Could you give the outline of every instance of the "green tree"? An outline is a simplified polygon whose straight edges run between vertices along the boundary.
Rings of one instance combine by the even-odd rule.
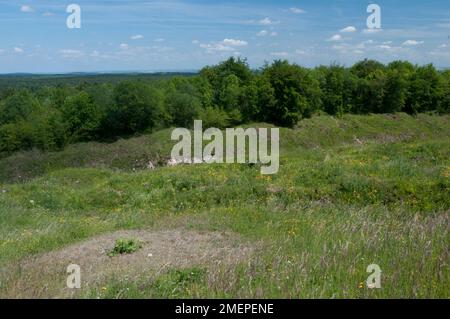
[[[18,128],[17,124],[9,123],[11,124],[5,124],[0,127],[0,152],[6,153],[8,154],[18,150],[22,148],[22,140]]]
[[[442,97],[443,97],[442,87],[441,83],[442,79],[432,64],[429,65],[417,67],[411,78],[410,88],[405,108],[407,112],[414,113],[430,111],[439,109]]]
[[[448,70],[441,73],[441,84],[442,100],[438,108],[439,113],[450,113],[450,70]]]
[[[341,66],[337,65],[331,65],[330,67],[321,69],[321,74],[322,72],[321,83],[323,110],[329,114],[335,115],[337,114],[341,115],[344,111],[344,97],[345,75],[345,68]]]
[[[276,109],[276,105],[277,101],[275,95],[275,91],[270,82],[267,76],[259,76],[256,84],[258,89],[257,92],[257,102],[256,106],[252,109],[250,114],[253,118],[253,120],[261,121],[265,121],[271,123],[273,122],[273,119],[269,117],[273,110]]]
[[[239,104],[240,112],[242,116],[242,122],[249,122],[262,120],[261,115],[261,105],[259,100],[260,94],[258,83],[263,82],[258,79],[251,81],[245,86],[240,89]]]
[[[93,101],[93,100],[86,92],[81,92],[73,96],[69,96],[64,102],[62,110],[64,120],[67,126],[67,130],[70,137],[69,138],[71,142],[82,141],[86,141],[94,139],[100,127],[102,119],[102,114]]]
[[[239,89],[249,84],[249,83],[253,78],[253,74],[245,59],[242,59],[232,57],[216,66],[203,68],[200,72],[200,76],[209,82],[213,90],[212,105],[221,107],[231,113],[236,110],[235,105],[238,101],[238,98],[240,94]]]
[[[277,60],[272,65],[264,67],[263,75],[267,77],[274,91],[274,95],[276,102],[272,109],[267,109],[266,117],[276,124],[290,126],[296,124],[299,119],[310,116],[315,111],[321,108],[321,95],[320,86],[318,80],[312,76],[310,71],[297,65],[292,65],[285,61]]]
[[[109,122],[116,134],[131,134],[154,128],[159,125],[164,118],[163,100],[163,96],[157,89],[138,82],[127,81],[118,84],[114,90],[114,95],[115,105],[110,111],[111,122]]]
[[[409,84],[404,74],[402,74],[400,70],[395,69],[387,71],[382,107],[381,112],[386,113],[399,112],[403,110],[405,106],[406,100],[408,94]]]
[[[384,65],[378,62],[370,60],[365,60],[355,64],[350,71],[358,77],[356,91],[355,89],[354,110],[357,113],[382,113],[385,90],[386,74]]]
[[[19,89],[9,96],[3,100],[0,104],[0,125],[10,123],[14,123],[21,120],[26,120],[33,111],[39,105],[39,101],[27,90],[23,89]]]
[[[180,127],[192,127],[194,120],[199,119],[199,115],[201,112],[201,104],[200,100],[196,97],[182,92],[175,91],[166,95],[166,106],[172,120],[172,123]]]
[[[385,71],[385,66],[381,63],[377,61],[373,60],[366,59],[361,61],[360,61],[355,64],[351,67],[351,72],[357,76],[358,78],[365,79],[369,78],[369,76],[378,71]]]

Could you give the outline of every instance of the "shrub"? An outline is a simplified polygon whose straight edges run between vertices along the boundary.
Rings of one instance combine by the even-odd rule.
[[[200,114],[200,118],[203,122],[203,127],[207,127],[226,128],[229,124],[230,123],[230,119],[227,113],[219,108],[215,107],[208,107]]]
[[[111,257],[119,255],[128,254],[134,253],[135,252],[141,248],[142,248],[142,244],[138,241],[134,239],[118,239],[115,244],[115,245],[112,250],[108,252],[108,256]]]

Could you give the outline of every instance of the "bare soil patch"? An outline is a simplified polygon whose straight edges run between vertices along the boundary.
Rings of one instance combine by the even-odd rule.
[[[81,269],[82,291],[99,285],[110,277],[131,279],[140,277],[144,274],[154,278],[172,268],[183,268],[197,266],[204,266],[211,270],[223,267],[230,267],[248,259],[253,250],[249,245],[245,245],[233,234],[222,232],[204,232],[177,229],[158,231],[141,230],[133,231],[119,231],[100,236],[54,251],[26,259],[9,267],[8,276],[9,278],[5,288],[0,291],[0,296],[7,298],[58,298],[75,297],[80,290],[68,289],[66,285],[67,275],[66,270],[68,265],[73,264],[79,265]],[[134,253],[110,257],[107,254],[114,246],[116,240],[124,238],[129,239],[135,239],[142,243],[142,248]]]

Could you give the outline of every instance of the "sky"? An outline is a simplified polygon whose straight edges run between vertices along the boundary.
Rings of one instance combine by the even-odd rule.
[[[124,1],[114,0],[0,0],[0,73],[37,73],[155,71],[184,71],[197,70],[205,66],[217,63],[231,56],[245,57],[252,68],[257,68],[276,59],[285,59],[306,67],[336,63],[348,66],[364,58],[376,59],[384,63],[401,59],[420,64],[432,63],[439,68],[450,67],[450,0],[272,0],[227,0],[169,0],[165,1],[135,0]],[[381,7],[381,29],[373,30],[367,27],[367,6],[373,2]],[[74,3],[81,7],[81,28],[68,29],[66,21],[70,14],[66,12],[67,6]]]

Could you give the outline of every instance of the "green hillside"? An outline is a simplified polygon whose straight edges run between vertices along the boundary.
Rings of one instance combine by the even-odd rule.
[[[281,129],[281,164],[279,174],[263,177],[256,165],[189,165],[170,167],[164,165],[172,146],[169,130],[108,144],[91,142],[71,145],[59,152],[28,151],[16,153],[0,160],[0,296],[131,298],[156,297],[345,298],[391,297],[446,298],[450,295],[449,251],[450,167],[450,117],[421,114],[415,117],[400,113],[392,115],[345,115],[341,117],[319,116],[301,121],[294,129]],[[144,252],[108,258],[104,249],[113,247],[116,239],[126,236],[141,240]],[[81,290],[74,292],[65,288],[67,263],[79,263],[86,279]],[[382,268],[382,289],[366,288],[367,267],[376,263]],[[145,169],[150,160],[158,164],[155,170]]]

